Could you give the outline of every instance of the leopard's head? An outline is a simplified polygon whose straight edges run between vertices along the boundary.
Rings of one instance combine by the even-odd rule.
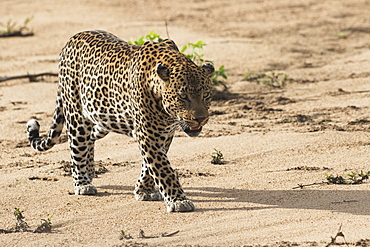
[[[211,79],[215,69],[211,63],[207,63],[200,67],[196,65],[189,59],[182,54],[184,57],[180,59],[181,63],[168,63],[166,64],[158,63],[156,69],[156,73],[162,81],[163,86],[161,91],[162,100],[162,104],[166,112],[176,119],[185,133],[189,136],[192,137],[198,136],[202,129],[209,119],[209,114],[208,110],[210,105],[212,96],[211,85]]]

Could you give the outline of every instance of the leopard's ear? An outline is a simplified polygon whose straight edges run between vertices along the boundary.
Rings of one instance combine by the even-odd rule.
[[[161,43],[168,45],[168,47],[176,51],[180,51],[179,50],[177,46],[173,40],[169,39],[164,39]]]
[[[170,70],[165,66],[160,63],[158,63],[156,70],[156,71],[158,75],[163,81],[168,82],[170,77]]]
[[[207,75],[211,77],[211,75],[212,77],[215,71],[214,67],[212,63],[205,63],[202,67]]]

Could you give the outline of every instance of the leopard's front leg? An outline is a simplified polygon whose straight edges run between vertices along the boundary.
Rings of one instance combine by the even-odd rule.
[[[147,165],[144,161],[142,164],[142,168],[140,176],[135,186],[134,194],[137,201],[158,201],[163,200],[163,198],[161,194],[156,187],[153,177],[149,174],[148,170]]]
[[[162,147],[156,143],[154,145],[149,142],[150,138],[139,138],[140,147],[143,158],[143,170],[135,188],[135,195],[138,200],[141,195],[152,192],[155,184],[158,188],[166,204],[168,212],[187,212],[196,210],[194,204],[189,200],[186,197],[177,177],[168,160],[165,146]],[[151,198],[149,194],[147,198]]]

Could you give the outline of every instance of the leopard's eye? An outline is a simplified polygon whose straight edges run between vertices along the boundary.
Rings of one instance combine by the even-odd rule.
[[[203,94],[203,98],[206,99],[211,97],[211,93],[209,92],[204,92]]]
[[[178,94],[180,99],[184,101],[188,101],[189,99],[187,94],[185,93],[180,93]]]

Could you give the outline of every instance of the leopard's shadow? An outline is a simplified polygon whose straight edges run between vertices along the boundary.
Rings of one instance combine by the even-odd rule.
[[[97,186],[98,192],[96,195],[97,196],[102,196],[119,195],[133,195],[134,190],[134,186],[129,186],[111,185],[104,185],[100,186]],[[110,190],[112,190],[115,192],[107,192]],[[108,191],[106,191],[107,189]],[[117,192],[118,191],[120,192]]]
[[[195,202],[209,202],[213,204],[217,202],[220,207],[197,208],[197,212],[208,211],[221,211],[244,210],[258,210],[270,208],[310,209],[323,210],[346,213],[357,215],[370,215],[370,191],[364,190],[330,190],[316,190],[312,189],[292,190],[253,190],[231,189],[226,189],[214,187],[185,187],[184,190],[188,197]],[[126,195],[133,196],[134,186],[106,185],[98,186],[99,192],[97,196],[119,195]],[[228,207],[228,203],[234,203],[239,201],[241,206],[236,206]],[[112,190],[115,192],[104,192],[104,190]]]
[[[240,210],[256,210],[270,208],[285,208],[308,209],[325,210],[337,212],[348,213],[356,215],[370,215],[370,191],[362,190],[331,190],[316,190],[312,189],[294,190],[251,190],[229,189],[225,189],[214,187],[202,187],[196,188],[192,187],[188,187],[184,189],[189,198],[195,202],[218,202],[221,207],[215,208],[209,208],[197,209],[200,211],[208,211],[217,210],[221,211]],[[241,207],[228,207],[227,202],[234,202],[246,203],[239,206]],[[255,206],[259,203],[261,206]],[[252,203],[249,207],[248,203]]]

